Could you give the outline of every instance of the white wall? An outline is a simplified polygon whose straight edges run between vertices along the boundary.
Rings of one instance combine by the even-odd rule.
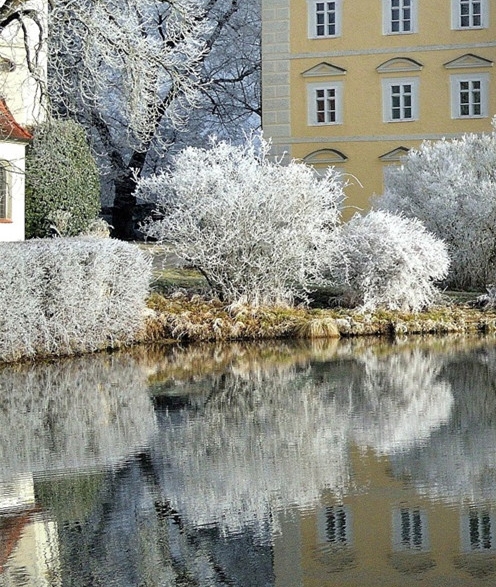
[[[25,191],[25,178],[24,174],[25,164],[25,144],[13,142],[0,141],[0,160],[6,160],[10,162],[9,180],[10,184],[11,204],[11,219],[8,221],[0,220],[0,241],[19,241],[24,240],[25,234],[25,199],[24,195]]]
[[[43,111],[40,105],[41,94],[39,84],[35,77],[42,81],[46,80],[46,47],[45,38],[43,38],[41,44],[38,26],[27,18],[26,23],[31,54],[36,55],[37,48],[41,48],[38,54],[38,62],[33,74],[28,70],[24,40],[24,36],[19,24],[14,22],[2,32],[0,39],[0,56],[13,62],[15,66],[12,71],[0,71],[0,93],[5,99],[16,121],[22,126],[34,125],[43,119]],[[27,0],[26,7],[36,9],[40,17],[40,22],[45,33],[47,26],[47,0]]]

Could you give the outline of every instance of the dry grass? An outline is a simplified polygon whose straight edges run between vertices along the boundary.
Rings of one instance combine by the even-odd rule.
[[[301,307],[284,307],[255,308],[238,304],[228,306],[217,300],[195,295],[177,293],[169,297],[154,293],[149,298],[150,313],[144,338],[147,342],[167,339],[185,341],[261,340],[266,339],[351,337],[369,335],[397,336],[412,334],[433,334],[483,332],[496,332],[496,311],[484,311],[464,305],[455,304],[436,307],[427,312],[411,313],[384,311],[361,313],[357,311],[340,309],[319,310]]]

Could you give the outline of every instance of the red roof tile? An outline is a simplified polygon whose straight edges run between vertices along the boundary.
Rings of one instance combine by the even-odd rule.
[[[0,97],[0,140],[24,141],[28,141],[32,139],[32,135],[16,122],[4,99]]]

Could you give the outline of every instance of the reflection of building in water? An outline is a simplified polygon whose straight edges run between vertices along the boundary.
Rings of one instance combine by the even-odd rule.
[[[59,563],[57,535],[56,524],[45,517],[36,505],[33,478],[27,475],[8,483],[0,483],[0,586],[20,585],[27,587],[56,587],[62,584]]]
[[[461,531],[462,547],[464,552],[496,552],[496,545],[494,532],[496,528],[495,522],[496,522],[495,516],[488,507],[470,507],[461,517]]]
[[[281,535],[274,538],[274,565],[277,587],[363,587],[368,585],[395,586],[417,585],[420,579],[427,585],[439,584],[447,579],[465,587],[481,585],[481,577],[496,577],[496,513],[488,506],[459,506],[431,500],[418,492],[408,478],[394,477],[388,456],[378,456],[372,451],[365,453],[355,447],[351,454],[356,490],[336,499],[331,492],[323,496],[321,506],[309,511],[282,514],[280,523]]]

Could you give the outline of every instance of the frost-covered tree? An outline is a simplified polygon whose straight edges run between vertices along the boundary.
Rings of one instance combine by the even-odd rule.
[[[391,309],[418,311],[432,304],[439,294],[434,282],[446,277],[449,265],[449,258],[444,243],[425,230],[421,222],[415,219],[411,219],[381,211],[373,211],[362,217],[357,214],[336,232],[334,252],[330,265],[330,270],[334,281],[342,285],[350,302],[367,310],[371,310],[380,307]]]
[[[211,287],[226,302],[242,301],[253,305],[287,303],[320,276],[332,233],[339,220],[338,206],[343,197],[343,188],[337,173],[331,170],[324,178],[318,178],[310,167],[294,161],[286,166],[269,161],[269,143],[253,139],[240,146],[234,146],[225,142],[215,142],[210,149],[188,147],[175,157],[171,171],[157,174],[138,182],[137,197],[155,203],[160,219],[150,219],[143,228],[149,236],[172,244],[175,251],[183,261],[199,270],[206,278]]]
[[[86,0],[77,3],[66,0],[53,0],[50,15],[52,33],[50,37],[49,88],[52,103],[58,114],[74,118],[85,126],[99,157],[108,192],[105,204],[113,205],[113,222],[116,237],[133,238],[136,219],[134,192],[136,175],[161,167],[173,143],[190,144],[193,140],[205,140],[207,134],[225,135],[240,127],[255,113],[254,127],[259,124],[260,19],[256,0],[241,3],[236,0],[172,0],[167,2],[151,0]],[[189,120],[193,124],[187,133]]]
[[[87,142],[84,130],[81,126],[70,120],[64,121],[52,119],[36,128],[33,141],[28,150],[26,160],[26,236],[31,237],[44,237],[50,234],[54,225],[58,227],[57,231],[65,236],[74,236],[88,229],[89,225],[97,217],[101,207],[100,200],[100,186],[98,169]],[[61,216],[65,216],[65,222],[61,222]]]
[[[84,126],[99,162],[105,190],[103,204],[112,209],[116,237],[133,238],[138,210],[133,196],[136,172],[145,174],[163,167],[170,154],[188,145],[205,145],[210,135],[240,141],[247,130],[259,128],[261,111],[260,86],[260,67],[261,9],[259,0],[121,0],[83,0],[79,2],[62,0],[0,0],[0,41],[13,44],[11,31],[18,32],[16,43],[24,41],[26,48],[23,65],[38,82],[38,98],[45,96],[57,116],[75,119]],[[43,72],[46,57],[48,61],[48,85]],[[45,14],[47,3],[49,7],[47,22]]]
[[[423,143],[419,149],[410,151],[399,170],[391,175],[386,185],[385,193],[377,202],[377,207],[391,211],[399,211],[408,216],[419,218],[428,230],[447,244],[452,261],[449,277],[450,285],[459,288],[481,288],[493,282],[496,277],[496,135],[492,133],[481,136],[472,134],[457,139]]]
[[[67,0],[53,0],[49,16],[52,33],[49,38],[49,92],[53,107],[60,115],[74,118],[85,126],[100,157],[102,165],[106,166],[115,195],[113,222],[118,237],[130,238],[134,237],[133,227],[134,189],[133,170],[142,171],[148,150],[160,143],[161,130],[165,127],[180,128],[199,98],[200,70],[206,49],[205,38],[210,28],[199,0],[172,0],[168,1],[142,0],[84,0],[78,3]]]
[[[215,29],[207,38],[208,52],[202,65],[201,74],[200,97],[197,109],[183,128],[171,135],[171,154],[177,152],[186,146],[207,146],[211,135],[239,143],[243,142],[248,133],[261,127],[261,0],[245,0],[241,3],[237,0],[210,0],[206,7],[208,21],[215,25]]]

